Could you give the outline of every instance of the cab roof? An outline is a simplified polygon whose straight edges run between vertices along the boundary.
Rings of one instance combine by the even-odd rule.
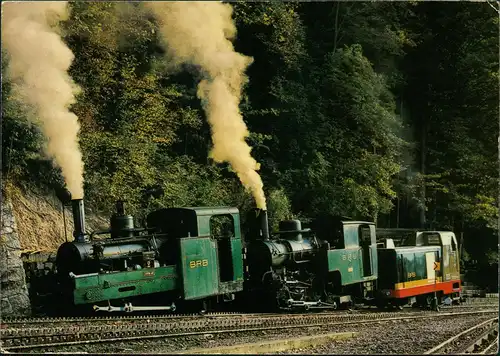
[[[341,223],[345,225],[356,224],[358,225],[363,224],[373,225],[374,223],[375,222],[361,221],[357,221],[345,220],[341,220]]]
[[[196,216],[200,216],[228,214],[238,214],[239,210],[234,207],[221,206],[217,207],[196,207],[166,208],[165,211],[183,211],[187,212],[189,211],[194,212]]]

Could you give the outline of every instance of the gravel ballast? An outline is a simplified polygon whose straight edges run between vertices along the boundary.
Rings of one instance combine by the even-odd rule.
[[[327,354],[422,354],[426,351],[436,346],[456,334],[492,317],[492,315],[486,316],[467,316],[459,318],[451,318],[403,321],[391,324],[385,323],[375,326],[370,326],[357,329],[359,337],[348,340],[332,342],[313,349],[301,350],[293,350],[288,353]]]
[[[282,353],[333,354],[421,354],[452,336],[482,321],[492,318],[494,314],[480,315],[444,316],[440,318],[434,318],[411,320],[399,320],[380,322],[368,324],[344,325],[332,325],[328,326],[245,332],[217,334],[215,333],[177,338],[146,339],[138,341],[119,342],[70,346],[55,348],[38,349],[33,351],[37,353],[54,352],[120,353],[169,353],[198,348],[210,348],[268,340],[272,340],[334,332],[342,332],[355,331],[359,333],[357,337],[348,340],[331,342],[315,348],[292,350]]]

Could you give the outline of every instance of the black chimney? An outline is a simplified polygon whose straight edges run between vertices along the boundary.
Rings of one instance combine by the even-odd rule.
[[[85,219],[84,206],[83,199],[71,199],[74,224],[74,230],[73,235],[76,242],[85,242]]]
[[[124,206],[124,202],[120,200],[119,199],[116,203],[116,211],[118,215],[125,215]]]
[[[260,238],[264,240],[269,240],[270,237],[269,232],[269,228],[267,210],[259,209],[257,207],[256,212],[257,219],[260,229]]]

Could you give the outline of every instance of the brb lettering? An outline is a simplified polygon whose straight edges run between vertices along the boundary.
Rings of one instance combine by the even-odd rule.
[[[202,260],[193,260],[189,262],[189,267],[192,269],[202,267],[207,267],[208,265],[208,259],[204,259]]]

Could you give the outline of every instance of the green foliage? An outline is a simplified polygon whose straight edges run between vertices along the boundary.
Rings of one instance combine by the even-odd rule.
[[[268,208],[269,212],[268,217],[271,231],[278,231],[279,227],[279,222],[283,220],[291,219],[293,216],[290,202],[286,193],[283,189],[276,189],[269,192],[268,197]]]
[[[376,219],[379,212],[388,212],[392,205],[391,200],[395,195],[392,186],[392,176],[400,171],[398,153],[403,141],[397,136],[399,122],[394,114],[394,102],[383,77],[373,71],[372,66],[364,56],[359,45],[343,48],[328,55],[325,65],[312,71],[308,91],[312,100],[306,108],[302,102],[287,101],[287,95],[292,95],[284,85],[279,96],[292,108],[288,118],[304,137],[298,142],[296,137],[291,138],[288,149],[291,159],[299,163],[285,173],[289,191],[296,192],[294,205],[307,214],[317,214],[325,210],[340,215],[361,216]]]
[[[483,242],[479,247],[466,247],[472,260],[484,254],[494,261],[492,238],[498,216],[497,177],[498,91],[492,89],[498,85],[498,17],[489,6],[465,3],[447,4],[430,3],[356,2],[307,3],[274,1],[258,4],[240,1],[233,4],[237,35],[234,49],[255,59],[246,74],[250,77],[240,108],[251,133],[247,140],[260,166],[268,201],[271,228],[276,231],[280,219],[311,217],[322,212],[373,220],[393,227],[396,214],[400,227],[420,225],[418,210],[424,211],[429,225],[464,231],[466,244],[478,238]],[[244,216],[255,204],[227,165],[216,165],[207,158],[211,143],[210,130],[196,96],[197,72],[194,67],[173,76],[166,69],[170,67],[161,48],[156,21],[141,3],[70,2],[71,16],[62,25],[62,33],[75,58],[69,74],[82,89],[73,108],[81,124],[80,141],[85,163],[85,191],[87,204],[108,214],[117,198],[128,200],[128,210],[140,218],[153,209],[166,206],[225,205],[237,206]],[[11,85],[5,76],[8,59],[2,62],[2,171],[13,180],[62,184],[61,175],[42,154],[44,140],[36,126],[28,122],[29,109],[13,98]],[[162,188],[163,194],[151,196],[151,187]]]
[[[304,33],[303,28],[300,24],[300,18],[297,12],[298,4],[291,2],[281,2],[276,1],[268,3],[252,4],[244,2],[239,2],[235,7],[235,18],[245,25],[259,30],[254,34],[255,38],[260,40],[270,54],[277,56],[280,61],[287,67],[292,67],[296,66],[301,58],[305,55],[304,40]]]
[[[413,126],[418,129],[416,137],[419,142],[418,156],[425,158],[425,188],[427,209],[426,216],[434,226],[446,226],[454,230],[465,231],[466,244],[470,241],[481,247],[469,250],[473,259],[478,259],[497,250],[498,246],[489,243],[498,227],[498,149],[497,145],[498,129],[498,91],[490,89],[498,86],[498,15],[488,6],[476,6],[466,3],[444,8],[439,4],[420,4],[415,7],[415,17],[407,23],[409,29],[419,34],[416,47],[409,50],[403,67],[408,73],[408,88],[419,95],[406,96],[406,105],[414,114],[412,118]],[[450,11],[454,13],[453,20]]]

